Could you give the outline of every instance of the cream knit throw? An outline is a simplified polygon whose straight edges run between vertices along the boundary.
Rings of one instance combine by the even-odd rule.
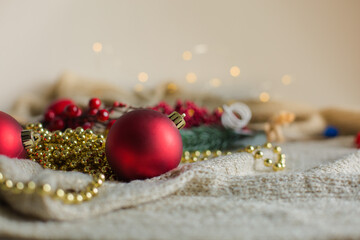
[[[78,205],[67,205],[47,197],[36,195],[13,195],[1,190],[0,219],[0,236],[5,238],[58,239],[158,239],[360,239],[360,154],[352,145],[352,138],[345,137],[332,140],[322,141],[288,143],[282,146],[288,158],[286,172],[274,172],[266,170],[261,163],[255,163],[253,158],[247,153],[239,153],[193,164],[183,165],[165,175],[144,181],[135,181],[128,183],[107,182],[100,189],[99,195],[91,201]],[[32,180],[38,183],[50,183],[53,188],[80,189],[90,181],[90,177],[81,173],[44,170],[37,164],[27,160],[16,160],[1,156],[0,161],[0,169],[8,178],[25,181]]]

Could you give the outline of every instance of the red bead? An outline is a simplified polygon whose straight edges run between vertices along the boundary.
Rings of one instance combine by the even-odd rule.
[[[99,111],[97,115],[98,120],[101,121],[105,121],[109,119],[109,112],[107,110],[103,109]]]
[[[46,112],[44,117],[47,122],[49,122],[53,119],[55,118],[55,112],[53,110],[49,110]]]
[[[1,155],[5,155],[11,158],[25,158],[26,156],[26,152],[22,144],[21,134],[22,128],[18,122],[12,117],[9,115],[5,113],[0,111],[0,153]]]
[[[52,104],[48,107],[47,111],[51,110],[54,111],[55,115],[58,115],[62,113],[67,106],[75,103],[72,100],[68,99],[60,99],[50,103]]]
[[[66,115],[69,117],[76,117],[78,112],[78,108],[79,109],[75,104],[71,104],[67,106],[64,111],[65,111]]]
[[[181,159],[182,151],[182,141],[180,133],[173,122],[165,115],[156,111],[147,109],[135,110],[125,114],[119,118],[111,128],[108,135],[106,143],[106,156],[110,165],[120,180],[129,181],[136,179],[143,179],[158,176],[178,166]]]
[[[97,115],[98,111],[98,109],[93,108],[95,109],[91,109],[88,111],[88,115],[93,116]]]
[[[89,107],[92,109],[98,109],[101,105],[101,100],[97,98],[92,98],[89,102]]]

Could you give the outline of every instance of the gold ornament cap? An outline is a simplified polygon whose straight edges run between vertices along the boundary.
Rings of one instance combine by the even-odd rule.
[[[181,115],[177,112],[176,111],[172,112],[169,116],[168,114],[169,119],[173,121],[176,126],[179,130],[185,126],[186,124],[185,119],[184,121],[184,117],[187,115],[185,113]]]
[[[34,147],[40,140],[40,135],[36,133],[35,133],[31,130],[23,130],[22,129],[21,134],[22,143],[25,149],[28,149]]]

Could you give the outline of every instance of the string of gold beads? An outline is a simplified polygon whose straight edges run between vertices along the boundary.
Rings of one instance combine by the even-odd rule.
[[[75,192],[71,190],[67,190],[59,188],[55,189],[52,189],[51,185],[47,183],[38,186],[34,181],[24,182],[19,181],[15,182],[6,178],[1,171],[0,174],[0,188],[5,191],[8,191],[15,194],[32,194],[36,193],[38,194],[52,197],[52,198],[60,200],[67,204],[77,204],[86,201],[90,200],[98,194],[98,188],[102,185],[105,180],[105,176],[102,174],[97,174],[93,176],[93,180],[88,184],[86,188],[78,192]]]
[[[40,123],[37,124],[30,124],[26,126],[26,130],[30,130],[35,135],[39,136],[37,141],[33,141],[33,145],[26,147],[28,158],[38,163],[44,167],[55,170],[72,171],[77,171],[87,173],[94,175],[98,172],[104,174],[105,178],[113,181],[115,177],[106,159],[105,150],[105,137],[102,135],[94,134],[92,130],[79,127],[74,130],[70,129],[66,129],[64,132],[60,131],[49,132],[48,130],[44,129]]]
[[[261,146],[254,146],[250,145],[242,149],[233,152],[229,151],[223,152],[221,150],[217,150],[193,151],[192,152],[188,151],[184,151],[182,156],[181,163],[191,163],[199,161],[205,161],[209,159],[223,155],[230,155],[236,152],[246,152],[252,155],[255,160],[262,159],[264,166],[268,167],[272,167],[273,171],[280,171],[285,169],[286,165],[286,155],[282,153],[281,147],[277,146],[274,146],[270,143],[266,143]],[[271,149],[276,157],[276,162],[269,158],[264,158],[264,153],[261,149]]]

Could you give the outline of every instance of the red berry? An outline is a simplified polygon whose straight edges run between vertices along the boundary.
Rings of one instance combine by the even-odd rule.
[[[98,109],[101,105],[101,100],[97,98],[92,98],[89,102],[89,107],[92,109]]]
[[[71,104],[67,106],[64,111],[65,111],[66,115],[70,117],[76,117],[79,109],[75,104]]]
[[[55,112],[53,110],[49,110],[46,112],[44,117],[47,122],[49,122],[53,119],[55,118]]]
[[[113,125],[116,121],[115,118],[114,120],[110,120],[108,124],[107,125],[107,129],[109,130]]]
[[[97,115],[98,111],[98,109],[90,109],[88,113],[90,116],[93,116]]]
[[[58,115],[62,113],[67,106],[75,103],[72,100],[68,99],[60,99],[53,102],[52,103],[48,108],[47,111],[51,110],[54,111],[55,115]]]
[[[59,117],[55,117],[51,122],[49,128],[49,130],[54,131],[63,129],[65,124],[64,123],[63,119],[62,119]]]
[[[113,103],[113,107],[126,107],[127,105],[126,104],[121,102],[116,101]]]
[[[90,122],[85,122],[82,126],[82,127],[84,130],[89,129],[93,126],[92,125]]]
[[[78,110],[76,114],[76,117],[80,117],[82,115],[82,111],[79,107]]]
[[[120,103],[118,101],[114,101],[113,106],[114,107],[119,107]]]
[[[103,109],[99,111],[97,115],[98,120],[101,121],[105,121],[109,119],[109,112],[107,110]]]

